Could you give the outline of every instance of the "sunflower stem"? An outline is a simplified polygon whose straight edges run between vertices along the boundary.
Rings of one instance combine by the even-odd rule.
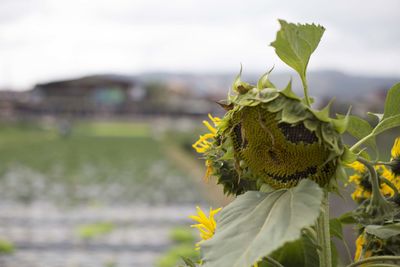
[[[308,84],[305,74],[301,76],[302,83],[304,91],[304,96],[306,103],[308,107],[311,107],[311,103],[308,92]]]
[[[372,194],[370,202],[367,207],[366,211],[369,215],[371,219],[379,219],[379,215],[386,219],[393,219],[394,209],[393,205],[388,202],[382,194],[380,190],[380,184],[377,173],[372,163],[362,157],[358,157],[357,159],[360,163],[364,164],[370,173],[370,180],[372,187]]]
[[[353,152],[360,146],[374,135],[371,133],[369,134],[360,140],[350,148],[350,151]]]
[[[378,263],[382,264],[380,266],[384,266],[383,263],[387,262],[388,263],[392,263],[396,264],[400,263],[400,257],[398,256],[373,256],[375,257],[370,257],[363,260],[358,261],[349,265],[346,266],[348,267],[352,267],[361,266],[370,263]],[[395,265],[393,266],[397,266],[399,265]]]
[[[372,198],[371,203],[374,202],[375,199],[381,199],[385,202],[386,201],[380,191],[380,187],[376,171],[372,164],[367,160],[361,157],[358,157],[357,160],[363,164],[369,170],[370,174],[370,181],[372,185]],[[380,202],[378,201],[376,200],[376,202]]]
[[[321,205],[321,213],[317,221],[317,233],[318,243],[321,248],[319,252],[319,258],[320,266],[328,267],[332,267],[331,244],[330,234],[329,217],[329,210],[328,191],[326,188],[324,191],[324,196]]]

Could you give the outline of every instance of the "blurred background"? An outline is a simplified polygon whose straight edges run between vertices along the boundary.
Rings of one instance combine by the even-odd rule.
[[[345,113],[349,105],[353,105],[353,113],[365,116],[366,111],[381,112],[387,90],[400,79],[399,0],[368,1],[290,1],[250,0],[246,1],[130,0],[98,1],[0,0],[0,267],[123,267],[176,266],[180,255],[195,257],[194,244],[199,238],[190,229],[188,215],[194,214],[196,205],[206,208],[223,206],[229,201],[213,183],[203,184],[204,164],[190,146],[206,130],[201,123],[209,113],[220,117],[224,113],[215,102],[224,99],[234,78],[243,64],[243,79],[252,82],[273,66],[271,80],[283,88],[292,76],[296,92],[301,93],[300,84],[295,74],[278,59],[269,43],[275,39],[279,18],[294,22],[316,22],[328,29],[309,65],[309,81],[311,93],[316,98],[315,107],[322,107],[335,95],[334,112]],[[400,131],[395,129],[379,140],[384,157]],[[334,199],[333,215],[351,209],[352,201]],[[355,239],[349,232],[349,240]]]

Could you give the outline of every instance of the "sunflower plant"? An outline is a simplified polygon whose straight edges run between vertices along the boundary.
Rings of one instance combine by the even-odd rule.
[[[309,95],[307,79],[307,66],[325,31],[323,26],[312,24],[295,24],[280,20],[280,29],[271,45],[280,59],[299,74],[305,94],[300,97],[292,91],[291,80],[285,88],[279,88],[270,81],[271,70],[262,75],[255,85],[241,80],[241,70],[225,100],[218,103],[227,111],[221,119],[209,115],[210,121],[203,121],[209,132],[201,136],[192,147],[204,157],[206,168],[206,180],[212,177],[223,186],[224,192],[235,197],[231,203],[221,209],[210,209],[209,214],[198,208],[198,214],[191,217],[196,223],[192,226],[199,229],[202,240],[196,245],[203,255],[199,263],[184,258],[186,266],[227,267],[272,266],[277,267],[286,266],[329,267],[337,265],[337,254],[332,242],[333,236],[343,240],[342,225],[353,224],[358,235],[354,260],[349,266],[400,266],[400,138],[395,140],[391,154],[391,160],[387,162],[378,160],[379,151],[375,140],[376,136],[390,129],[400,126],[400,83],[395,85],[388,91],[383,114],[368,113],[377,119],[375,128],[366,120],[350,114],[351,109],[344,115],[329,116],[331,103],[319,110],[312,107],[313,99]],[[338,181],[355,186],[352,197],[358,205],[356,209],[336,218],[329,218],[329,193],[341,194]],[[345,144],[342,137],[346,132],[358,140],[353,144]],[[372,156],[365,149],[375,151]]]

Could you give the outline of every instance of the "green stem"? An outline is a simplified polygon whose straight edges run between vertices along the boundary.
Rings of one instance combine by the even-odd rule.
[[[311,107],[311,103],[308,92],[308,83],[305,75],[303,76],[301,76],[302,83],[304,91],[304,95],[306,102],[307,106],[310,107]]]
[[[376,171],[372,165],[369,161],[361,157],[358,157],[357,160],[363,164],[369,171],[371,176],[370,175],[372,187],[372,194],[375,195],[379,195],[383,197],[381,194],[380,189],[379,183]]]
[[[328,267],[332,267],[331,244],[330,232],[329,219],[329,209],[328,192],[326,188],[324,191],[324,196],[321,205],[321,213],[317,221],[317,233],[318,243],[321,248],[319,252],[319,258],[320,266]]]
[[[358,157],[357,159],[360,163],[364,164],[370,173],[370,181],[372,185],[372,195],[369,203],[366,209],[366,213],[369,215],[371,220],[389,219],[389,220],[393,219],[394,214],[395,210],[392,204],[386,201],[385,197],[382,194],[380,190],[380,183],[378,179],[377,173],[374,167],[371,162],[362,157]]]
[[[370,174],[370,181],[372,185],[372,192],[371,203],[378,203],[382,200],[384,202],[386,202],[380,190],[380,187],[376,171],[372,164],[367,160],[361,157],[358,157],[357,160],[363,164],[369,170]]]
[[[400,262],[400,256],[376,256],[374,257],[370,257],[363,260],[361,260],[346,266],[347,267],[353,267],[360,266],[364,264],[373,263],[384,263],[384,262],[388,263],[392,263],[399,264]],[[368,266],[367,264],[366,266]]]
[[[371,133],[369,134],[360,140],[349,149],[351,150],[349,151],[354,152],[354,150],[358,148],[359,146],[365,142],[374,135]]]
[[[372,264],[370,264],[365,265],[364,263],[363,267],[399,267],[399,265],[397,264],[381,263],[370,263]]]

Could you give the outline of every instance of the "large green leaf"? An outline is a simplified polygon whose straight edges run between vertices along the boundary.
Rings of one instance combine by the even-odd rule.
[[[343,229],[341,221],[337,218],[332,218],[334,219],[330,219],[330,235],[339,238],[341,240],[343,240]]]
[[[349,121],[347,129],[347,132],[354,137],[358,139],[361,139],[370,134],[373,130],[372,126],[365,120],[360,118],[356,116],[350,115],[349,117]],[[372,148],[376,151],[377,151],[377,147],[375,137],[372,137],[365,142]],[[344,117],[341,114],[340,117]]]
[[[304,247],[303,241],[302,239],[298,239],[298,240],[292,242],[288,242],[284,244],[284,246],[273,252],[270,257],[274,259],[284,266],[287,267],[298,267],[305,266]],[[314,253],[316,253],[316,249],[314,246]],[[314,265],[314,267],[319,267],[318,265]],[[309,265],[308,265],[306,266],[313,267]],[[318,255],[317,258],[318,260]]]
[[[304,258],[305,263],[304,266],[311,267],[319,267],[319,257],[316,245],[314,241],[308,236],[304,234],[303,233],[302,240],[303,242]]]
[[[312,24],[298,24],[288,23],[283,20],[278,20],[282,28],[277,33],[275,41],[271,43],[271,46],[275,48],[276,53],[280,58],[283,61],[298,72],[301,77],[304,78],[307,66],[311,55],[316,49],[325,30],[323,26]]]
[[[399,114],[397,115],[396,115],[382,119],[374,129],[372,133],[374,134],[372,135],[377,135],[383,132],[392,128],[399,127],[400,125],[400,114]]]
[[[396,83],[389,91],[386,97],[383,119],[398,115],[400,114],[400,83]]]
[[[394,236],[399,235],[400,235],[400,223],[394,223],[396,224],[378,225],[368,225],[365,229],[367,233],[371,234],[383,239],[387,239]]]
[[[205,267],[248,267],[252,265],[263,257],[268,255],[286,243],[298,239],[301,235],[301,229],[314,223],[319,214],[322,197],[322,189],[315,183],[309,180],[302,180],[298,186],[290,189],[281,189],[270,193],[266,193],[255,191],[249,191],[238,197],[230,204],[223,209],[217,220],[217,227],[215,235],[210,239],[202,243],[202,250],[204,254],[203,262]]]

